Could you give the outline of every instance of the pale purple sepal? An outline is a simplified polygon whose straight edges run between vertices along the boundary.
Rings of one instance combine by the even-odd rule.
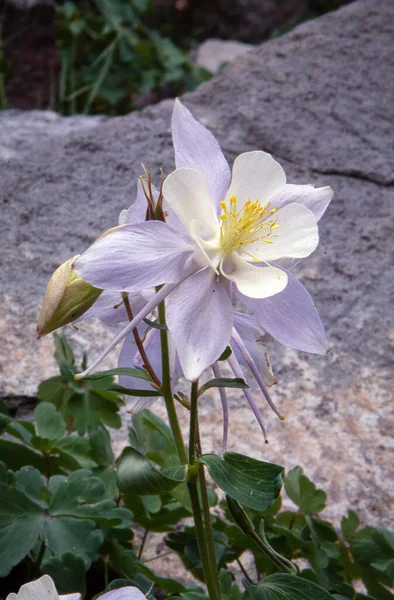
[[[309,184],[304,185],[286,184],[280,193],[271,200],[271,206],[280,208],[290,203],[298,203],[302,204],[312,211],[319,222],[329,204],[334,194],[333,189],[329,186],[317,188]]]
[[[132,225],[141,223],[146,220],[146,214],[148,206],[147,200],[144,193],[142,185],[140,180],[138,180],[137,185],[137,194],[134,203],[130,206],[124,219],[123,224],[128,225]],[[153,195],[155,200],[157,201],[158,195],[158,191],[153,187]]]
[[[271,386],[277,382],[271,370],[267,352],[261,341],[266,332],[258,325],[255,318],[249,315],[236,311],[234,313],[234,326],[238,332],[253,361],[256,365],[266,385]],[[236,345],[235,352],[238,360],[241,364],[246,365],[246,360]]]
[[[316,308],[310,295],[303,285],[288,271],[288,280],[287,286],[282,292],[271,297],[259,300],[249,298],[243,295],[239,295],[243,302],[252,310],[259,325],[283,345],[308,352],[319,354],[325,354],[328,349],[328,340]]]
[[[175,163],[177,168],[186,167],[201,171],[208,180],[211,197],[219,214],[220,210],[219,201],[223,200],[230,183],[231,175],[230,169],[217,141],[210,131],[192,116],[189,110],[177,99],[175,103],[172,118],[172,134],[175,153]]]
[[[118,360],[118,367],[137,368],[142,370],[141,358],[137,348],[133,334],[129,333],[125,339]],[[158,330],[153,329],[148,332],[146,341],[144,347],[153,369],[160,380],[162,375],[160,337]],[[144,409],[149,408],[158,400],[158,396],[146,397],[133,397],[129,396],[127,399],[127,411],[131,413],[136,413]],[[134,389],[153,390],[151,384],[146,380],[138,377],[120,376],[119,383],[124,387]],[[140,326],[138,329],[142,335],[144,327]]]
[[[128,586],[120,588],[104,593],[103,595],[99,596],[97,600],[146,600],[146,596],[138,588],[131,586]]]
[[[222,452],[222,457],[227,450],[228,433],[229,423],[229,417],[228,402],[226,390],[223,386],[219,388],[219,394],[221,399],[223,416],[223,429]],[[221,378],[223,377],[221,369],[218,362],[215,362],[212,366],[215,378]]]
[[[266,430],[263,418],[260,410],[258,406],[250,389],[245,387],[242,391],[248,402],[263,433],[266,442]],[[240,364],[239,364],[235,355],[233,346],[231,346],[233,351],[228,360],[228,362],[236,378],[244,378],[244,376]]]
[[[93,318],[97,318],[106,323],[109,324],[123,323],[129,321],[128,316],[122,299],[121,292],[117,291],[110,291],[104,290],[91,308],[83,314],[80,318],[75,320],[74,323]],[[129,294],[129,300],[133,313],[136,314],[144,307],[146,303],[155,293],[151,292],[148,297],[137,293]]]
[[[186,378],[192,381],[198,378],[205,369],[213,364],[222,353],[230,341],[233,318],[232,303],[228,293],[226,281],[222,278],[218,279],[215,272],[210,268],[205,268],[191,276],[168,296],[166,303],[166,318],[168,326],[178,352],[183,372]]]
[[[165,283],[174,283],[181,279],[192,260],[194,248],[190,241],[173,230],[166,224],[159,221],[150,221],[135,225],[125,225],[99,239],[84,253],[74,262],[74,270],[91,285],[105,290],[136,291]]]

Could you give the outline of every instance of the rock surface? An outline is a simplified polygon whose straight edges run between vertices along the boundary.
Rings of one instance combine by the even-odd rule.
[[[394,26],[394,4],[381,0],[360,0],[335,13],[296,28],[289,36],[267,43],[240,58],[218,76],[184,99],[186,105],[215,133],[230,160],[243,151],[259,148],[269,151],[284,165],[289,181],[333,186],[337,193],[321,224],[321,246],[303,265],[299,275],[316,300],[332,346],[329,357],[317,357],[276,346],[270,354],[279,383],[273,394],[287,418],[282,424],[266,411],[271,443],[265,447],[258,428],[240,395],[230,395],[230,448],[290,467],[298,464],[329,493],[327,516],[338,518],[352,505],[359,512],[364,523],[388,525],[389,483],[394,478],[389,454],[394,430],[394,417],[391,413],[394,333],[389,320],[389,308],[393,298],[394,276],[390,252],[393,237],[392,200],[394,186],[392,141],[393,103],[393,56],[390,50]],[[1,393],[11,395],[33,395],[39,380],[54,374],[51,339],[35,340],[34,329],[46,281],[60,262],[85,249],[97,235],[115,224],[120,210],[132,203],[141,161],[152,166],[154,174],[161,165],[167,174],[173,167],[170,127],[171,100],[122,118],[68,120],[49,113],[0,113],[0,180],[2,267],[0,274],[2,310],[1,325]],[[221,420],[219,402],[208,395],[201,402],[202,434],[205,451],[220,451]],[[113,334],[99,324],[83,324],[78,333],[70,335],[78,349],[88,348],[91,359]],[[126,441],[126,434],[116,439],[118,448]]]
[[[195,63],[199,66],[204,68],[213,73],[217,72],[224,66],[234,61],[239,56],[254,48],[251,44],[247,44],[231,40],[208,39],[199,46],[196,52]]]

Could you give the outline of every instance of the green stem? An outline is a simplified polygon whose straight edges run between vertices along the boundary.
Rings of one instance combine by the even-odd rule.
[[[213,576],[218,593],[220,598],[220,590],[216,560],[215,548],[214,546],[213,531],[210,513],[210,508],[204,466],[201,464],[199,471],[199,479],[204,521],[205,526],[209,559],[210,564],[212,567]],[[199,430],[197,422],[197,444],[200,449],[201,447]]]
[[[162,391],[166,406],[168,416],[179,458],[183,465],[188,465],[188,459],[181,431],[176,411],[172,388],[169,350],[168,337],[168,331],[164,329],[160,329],[160,334],[162,358]],[[166,325],[165,314],[165,308],[164,301],[159,304],[158,310],[160,323]]]
[[[141,560],[146,540],[149,532],[148,529],[145,529],[141,543],[138,554],[138,560]]]
[[[192,505],[197,541],[205,579],[209,594],[211,600],[220,600],[221,596],[220,592],[213,539],[212,529],[209,510],[209,506],[206,483],[202,465],[195,462],[197,453],[200,449],[200,445],[198,421],[198,381],[193,381],[191,388],[191,401],[190,422],[189,445],[189,474],[188,487]],[[197,478],[199,479],[202,504],[203,508],[201,512],[200,500],[198,491]],[[193,468],[198,465],[197,469]]]

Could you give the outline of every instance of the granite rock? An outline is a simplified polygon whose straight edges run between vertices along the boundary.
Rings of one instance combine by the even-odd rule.
[[[321,244],[312,257],[304,261],[298,274],[315,299],[332,345],[328,357],[313,356],[273,345],[271,357],[279,383],[272,394],[287,418],[283,424],[266,410],[270,444],[265,446],[257,426],[239,393],[230,394],[230,448],[290,467],[298,464],[329,493],[327,516],[337,519],[352,505],[365,523],[387,525],[393,468],[389,456],[394,430],[394,416],[391,411],[394,333],[389,315],[394,289],[392,257],[394,184],[392,136],[394,79],[391,47],[394,25],[394,4],[381,0],[361,0],[331,14],[298,27],[289,35],[265,44],[244,55],[195,92],[184,97],[185,104],[215,133],[230,161],[240,152],[258,148],[271,152],[285,167],[289,181],[333,186],[337,193],[320,225]],[[162,166],[167,174],[173,167],[170,127],[171,101],[125,117],[75,120],[48,113],[0,113],[0,182],[2,266],[0,273],[2,310],[1,327],[1,390],[4,395],[32,395],[41,379],[54,374],[51,339],[36,340],[33,331],[46,282],[55,268],[72,255],[83,251],[97,235],[117,222],[118,213],[132,202],[141,161],[151,165],[154,174]],[[204,451],[220,451],[221,419],[219,401],[208,394],[201,400],[201,426]],[[86,347],[92,359],[112,334],[100,324],[82,324],[78,333],[70,334],[79,353]],[[114,439],[118,450],[127,440],[124,431]]]
[[[255,46],[232,40],[208,39],[199,46],[195,54],[194,62],[199,66],[213,73],[218,72],[224,66],[234,61],[239,56],[250,50]]]

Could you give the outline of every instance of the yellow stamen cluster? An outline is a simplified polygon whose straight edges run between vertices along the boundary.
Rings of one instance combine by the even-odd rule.
[[[270,201],[263,207],[258,200],[253,202],[249,199],[241,210],[237,211],[237,200],[235,196],[231,196],[230,201],[230,206],[224,201],[220,202],[223,211],[220,217],[221,221],[220,232],[220,243],[225,253],[241,249],[246,254],[252,256],[253,260],[258,261],[259,259],[254,257],[243,249],[244,246],[249,246],[254,243],[262,241],[269,244],[273,243],[273,238],[278,237],[271,232],[280,226],[272,217],[278,209],[276,208],[270,209]]]

